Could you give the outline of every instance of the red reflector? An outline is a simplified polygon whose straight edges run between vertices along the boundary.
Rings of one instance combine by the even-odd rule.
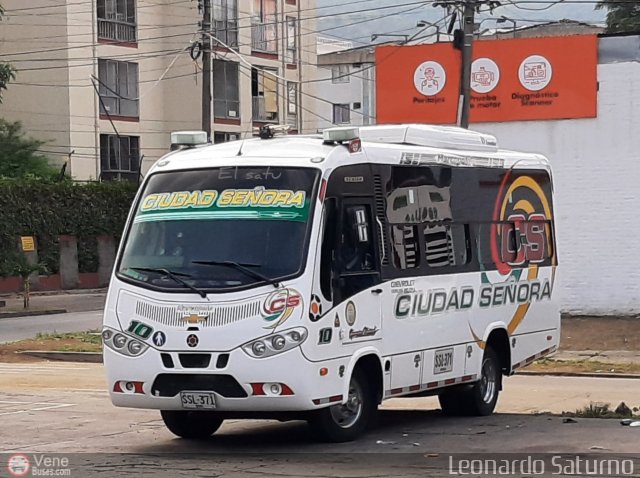
[[[253,383],[251,384],[252,390],[252,395],[257,396],[262,396],[266,395],[263,388],[264,383]]]
[[[326,179],[323,179],[321,183],[321,186],[319,194],[319,201],[322,202],[323,202],[326,194],[327,187],[327,183]]]
[[[132,382],[134,385],[134,392],[137,394],[144,394],[143,387],[144,383],[142,382]]]
[[[290,387],[289,387],[285,384],[281,384],[282,388],[282,390],[281,395],[285,396],[289,396],[294,395],[294,393]]]
[[[116,382],[115,383],[113,389],[114,392],[119,393],[124,393],[120,385],[120,382],[118,381]]]

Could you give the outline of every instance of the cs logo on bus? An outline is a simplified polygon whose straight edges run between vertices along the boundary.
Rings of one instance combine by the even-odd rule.
[[[552,218],[551,208],[545,193],[536,181],[528,176],[519,176],[508,186],[503,182],[501,193],[496,203],[494,212],[491,251],[495,263],[499,272],[503,275],[511,274],[513,267],[521,266],[528,262],[530,267],[538,264],[552,256],[551,246],[552,242],[550,222]]]
[[[270,323],[267,329],[275,329],[289,319],[297,307],[301,306],[303,302],[300,293],[293,289],[282,289],[273,292],[266,298],[261,311],[264,320]]]

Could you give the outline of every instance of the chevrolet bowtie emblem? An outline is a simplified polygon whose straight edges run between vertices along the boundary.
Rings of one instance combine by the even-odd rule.
[[[193,314],[182,317],[182,320],[188,324],[197,324],[202,323],[207,321],[208,317],[208,316],[204,315]]]

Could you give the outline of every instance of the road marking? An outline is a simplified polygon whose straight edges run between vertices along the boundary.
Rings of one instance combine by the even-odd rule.
[[[71,365],[57,365],[25,364],[0,364],[0,370],[8,369],[27,370],[45,370],[49,371],[52,370],[92,370],[98,367],[85,366]]]
[[[45,405],[47,406],[17,410],[12,411],[8,412],[4,412],[0,413],[0,416],[13,415],[32,412],[53,410],[75,406],[75,404],[54,403],[42,402],[25,402],[21,405]]]

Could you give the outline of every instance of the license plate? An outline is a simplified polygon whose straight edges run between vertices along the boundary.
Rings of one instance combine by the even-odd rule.
[[[181,399],[182,407],[186,409],[216,409],[215,397],[213,393],[205,392],[181,392],[180,395]]]
[[[439,374],[449,372],[451,372],[453,368],[453,348],[448,348],[450,349],[436,350],[434,356],[434,374]]]

